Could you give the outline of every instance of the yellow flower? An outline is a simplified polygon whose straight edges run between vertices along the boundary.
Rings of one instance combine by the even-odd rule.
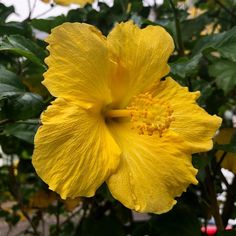
[[[160,26],[149,26],[144,29],[140,29],[131,22],[116,25],[107,37],[103,36],[99,30],[89,24],[71,23],[66,23],[54,29],[48,39],[50,56],[45,60],[49,68],[45,75],[44,84],[56,99],[41,116],[42,126],[38,129],[35,139],[35,148],[33,158],[33,164],[38,174],[49,186],[53,190],[59,193],[62,198],[82,196],[91,197],[102,183],[106,182],[113,196],[127,207],[140,212],[162,213],[170,210],[176,202],[174,198],[181,195],[191,183],[197,184],[196,175],[197,170],[193,168],[191,161],[191,153],[206,151],[212,148],[212,137],[222,121],[219,117],[209,115],[197,105],[196,100],[199,96],[200,92],[188,92],[187,88],[182,87],[170,78],[160,80],[170,71],[167,61],[174,48],[173,38]]]
[[[231,139],[236,132],[236,128],[223,128],[223,130],[222,128],[217,136],[216,135],[215,142],[218,144],[229,144]],[[232,153],[227,153],[221,163],[221,167],[222,167],[231,171],[236,174],[236,154]],[[223,151],[217,151],[216,156],[218,161],[220,161],[224,153]]]
[[[205,10],[203,10],[199,8],[197,8],[193,6],[189,7],[187,11],[189,15],[188,16],[187,18],[190,19],[194,19],[198,17],[207,11]]]
[[[94,2],[94,0],[55,0],[53,1],[57,4],[64,5],[69,5],[73,3],[75,4],[79,4],[79,5],[83,6],[88,3],[90,3],[90,4]]]
[[[40,0],[44,2],[44,3],[48,3],[53,2],[60,5],[67,5],[74,4],[78,4],[82,6],[83,6],[88,3],[90,3],[90,4],[94,2],[94,0],[52,0],[54,1],[48,0]]]
[[[200,33],[200,35],[204,36],[207,35],[219,33],[221,29],[221,26],[219,24],[215,25],[214,23],[210,23],[210,24],[205,25],[205,27]]]

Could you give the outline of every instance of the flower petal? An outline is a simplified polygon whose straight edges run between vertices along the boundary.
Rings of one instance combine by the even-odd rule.
[[[113,95],[116,99],[120,107],[125,107],[129,102],[132,97],[146,90],[156,82],[157,82],[170,71],[167,61],[174,48],[173,38],[165,31],[165,29],[159,26],[149,26],[144,29],[140,29],[130,21],[125,23],[117,24],[107,37],[108,43],[113,56],[113,60],[117,65],[116,71],[113,77],[112,89]]]
[[[90,4],[94,2],[94,0],[54,0],[55,3],[62,5],[69,5],[73,3],[74,4],[79,4],[80,6],[84,6],[85,4],[90,3]]]
[[[192,167],[191,160],[191,156],[188,152],[184,150],[184,141],[178,138],[178,135],[176,135],[170,131],[166,133],[161,137],[157,135],[150,136],[146,135],[139,135],[126,124],[113,124],[109,126],[114,137],[121,148],[122,152],[120,164],[115,173],[111,175],[107,182],[109,188],[113,197],[118,200],[127,207],[140,212],[151,212],[160,214],[166,212],[171,209],[176,202],[174,198],[181,195],[191,183],[197,184],[195,177],[197,170]]]
[[[199,92],[189,92],[188,88],[179,86],[179,84],[169,77],[165,81],[161,81],[157,87],[156,86],[155,97],[163,101],[168,101],[168,102],[173,110],[173,115],[174,121],[171,122],[170,129],[182,136],[183,139],[188,142],[189,147],[191,148],[193,153],[210,150],[212,147],[212,138],[221,124],[222,119],[216,115],[212,116],[199,106],[196,101],[200,94]]]
[[[83,109],[78,106],[67,103],[67,101],[59,98],[42,114],[42,125],[37,132],[35,139],[35,148],[33,156],[33,164],[38,174],[49,186],[49,188],[59,193],[63,199],[68,197],[73,198],[80,196],[93,196],[96,190],[118,166],[120,158],[120,150],[108,131],[102,118],[88,110]]]
[[[51,55],[45,60],[49,67],[48,71],[44,74],[45,79],[43,83],[54,97],[61,97],[73,100],[77,100],[96,103],[99,102],[103,103],[105,100],[108,104],[111,99],[110,90],[108,86],[112,64],[108,59],[107,39],[101,34],[101,32],[91,25],[76,23],[65,23],[53,29],[51,34],[46,41],[49,43],[48,49]]]

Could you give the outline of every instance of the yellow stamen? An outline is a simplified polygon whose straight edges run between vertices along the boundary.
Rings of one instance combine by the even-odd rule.
[[[143,94],[141,94],[137,96],[133,99],[133,101],[129,107],[126,108],[131,111],[131,121],[133,124],[133,128],[137,129],[139,134],[142,134],[153,135],[153,133],[159,133],[160,136],[169,128],[171,123],[174,119],[172,116],[173,110],[172,110],[167,102],[154,98],[153,98],[151,94],[147,93]]]
[[[172,116],[173,111],[170,107],[168,103],[158,99],[152,97],[152,95],[148,93],[144,93],[146,94],[141,94],[135,97],[128,108],[124,109],[116,109],[107,111],[106,117],[110,118],[129,117],[132,124],[132,128],[137,130],[139,134],[153,135],[153,133],[159,133],[160,136],[162,136],[163,132],[169,128],[171,123],[174,119]]]

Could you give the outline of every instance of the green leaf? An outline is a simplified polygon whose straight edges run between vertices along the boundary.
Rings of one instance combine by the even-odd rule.
[[[53,28],[59,25],[60,25],[66,21],[66,17],[63,15],[59,15],[61,16],[51,17],[50,17],[46,19],[33,19],[31,22],[31,24],[34,28],[44,32],[50,33]]]
[[[230,143],[231,144],[215,144],[214,147],[215,149],[224,151],[225,152],[235,153],[236,155],[236,135],[235,135],[231,138]]]
[[[203,39],[199,40],[193,50],[193,54],[196,54],[200,52],[208,51],[213,49],[219,51],[222,57],[223,57],[231,60],[236,62],[236,26],[234,27],[228,31],[221,33],[204,37]]]
[[[84,218],[80,228],[80,233],[79,231],[78,235],[85,236],[124,236],[126,235],[122,226],[122,225],[119,220],[114,217],[115,216],[109,215],[111,216],[103,216],[102,218],[98,219]]]
[[[19,77],[14,73],[10,71],[5,69],[4,67],[0,67],[0,96],[9,95],[13,95],[13,94],[25,92],[25,89],[22,83],[21,82],[21,78]]]
[[[12,35],[5,37],[0,44],[0,51],[7,51],[15,53],[25,57],[31,61],[45,68],[46,70],[46,67],[43,62],[44,57],[45,59],[46,53],[46,52],[35,43],[28,39],[23,36],[19,35]]]
[[[30,119],[32,120],[27,120],[21,123],[9,124],[4,127],[3,134],[8,136],[10,135],[16,137],[29,143],[33,144],[35,134],[39,126],[39,120],[37,119]]]
[[[3,22],[5,22],[6,18],[11,14],[15,12],[14,9],[14,7],[12,6],[8,7],[1,3],[0,4],[0,23]]]
[[[220,232],[219,232],[215,235],[218,236],[235,236],[236,235],[236,231],[234,230],[228,230]]]
[[[177,62],[170,63],[171,68],[171,72],[175,77],[175,75],[179,76],[183,78],[190,76],[191,76],[197,73],[199,62],[202,56],[202,54],[200,53],[191,58],[183,57],[176,61]]]
[[[192,157],[192,162],[194,167],[198,169],[202,169],[206,167],[210,162],[212,158],[213,157],[209,155],[205,156],[197,154],[194,154]]]
[[[192,212],[190,208],[183,204],[181,206],[180,204],[176,206],[170,212],[163,214],[159,216],[155,216],[150,223],[151,223],[151,231],[153,234],[150,235],[171,236],[200,236],[201,234],[200,227],[200,223],[196,215]]]
[[[19,95],[10,96],[6,96],[5,99],[5,103],[2,109],[8,119],[13,120],[23,120],[35,117],[39,115],[43,109],[43,101],[42,97],[36,94],[27,92]]]
[[[221,150],[225,152],[235,153],[236,155],[236,148],[235,144],[233,145],[229,144],[219,145],[220,144],[215,144],[214,148],[218,150]]]
[[[217,62],[210,66],[209,67],[209,73],[211,76],[216,78],[216,82],[219,88],[223,89],[225,93],[227,93],[232,90],[233,90],[236,85],[236,62],[231,61],[221,59],[223,60],[218,60]]]
[[[184,42],[188,42],[190,39],[191,41],[194,36],[197,37],[198,37],[200,33],[204,28],[206,24],[210,23],[212,20],[212,19],[208,17],[206,13],[205,13],[193,19],[188,19],[181,22],[181,28],[183,40]]]
[[[21,81],[21,78],[12,72],[8,70],[3,67],[0,67],[0,109],[1,119],[22,120],[32,118],[38,116],[43,109],[43,100],[41,96],[37,94],[28,92],[25,91],[25,88]]]
[[[27,66],[24,71],[24,75],[22,81],[29,91],[40,95],[43,97],[47,97],[49,94],[49,93],[42,83],[43,77],[44,68],[43,70],[42,67],[36,66],[36,65],[32,63]]]
[[[9,35],[19,34],[22,35],[29,37],[33,36],[32,35],[32,30],[28,22],[24,21],[25,22],[12,22],[0,23],[0,36]]]

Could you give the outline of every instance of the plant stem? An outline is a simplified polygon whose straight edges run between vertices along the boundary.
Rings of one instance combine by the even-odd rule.
[[[81,211],[81,208],[80,208],[74,212],[69,216],[67,217],[65,221],[60,224],[60,226],[62,226],[66,224],[67,223]]]
[[[60,204],[58,199],[57,204],[56,219],[56,235],[59,236],[60,232]]]
[[[232,183],[227,189],[227,197],[226,201],[224,205],[222,216],[224,227],[226,227],[228,223],[228,221],[232,215],[232,214],[234,210],[234,203],[236,199],[236,178],[235,176]]]
[[[0,125],[4,125],[8,123],[11,123],[11,120],[7,119],[3,119],[5,120],[0,120]]]
[[[218,163],[217,162],[217,167],[221,167],[220,166],[224,160],[227,154],[227,152],[224,152],[221,157]]]
[[[184,50],[184,46],[182,38],[181,29],[179,20],[178,15],[178,13],[172,0],[169,0],[169,2],[171,6],[174,16],[175,25],[176,31],[177,43],[178,49],[178,53],[180,56],[184,56],[185,55]]]
[[[218,0],[215,0],[215,1],[221,8],[225,10],[225,12],[230,14],[231,16],[235,18],[236,16],[233,11],[232,11],[226,7],[223,3]]]
[[[12,195],[18,203],[21,211],[24,216],[28,221],[34,232],[34,235],[36,236],[40,235],[39,234],[37,230],[37,227],[33,222],[25,209],[23,202],[23,201],[20,189],[20,184],[17,180],[14,174],[13,162],[13,158],[11,158],[11,164],[9,168],[9,169],[10,189],[9,189]]]
[[[43,16],[51,11],[55,6],[54,4],[51,4],[50,8],[47,10],[34,17],[35,18],[37,19],[38,18]]]
[[[29,13],[27,19],[30,19],[31,15],[31,9],[32,11],[31,4],[30,0],[27,0]]]
[[[222,220],[219,210],[219,206],[217,201],[217,197],[215,189],[214,183],[209,166],[208,165],[205,169],[206,175],[206,181],[207,189],[209,194],[211,207],[211,211],[215,221],[218,231],[223,231],[224,229],[223,221]]]

